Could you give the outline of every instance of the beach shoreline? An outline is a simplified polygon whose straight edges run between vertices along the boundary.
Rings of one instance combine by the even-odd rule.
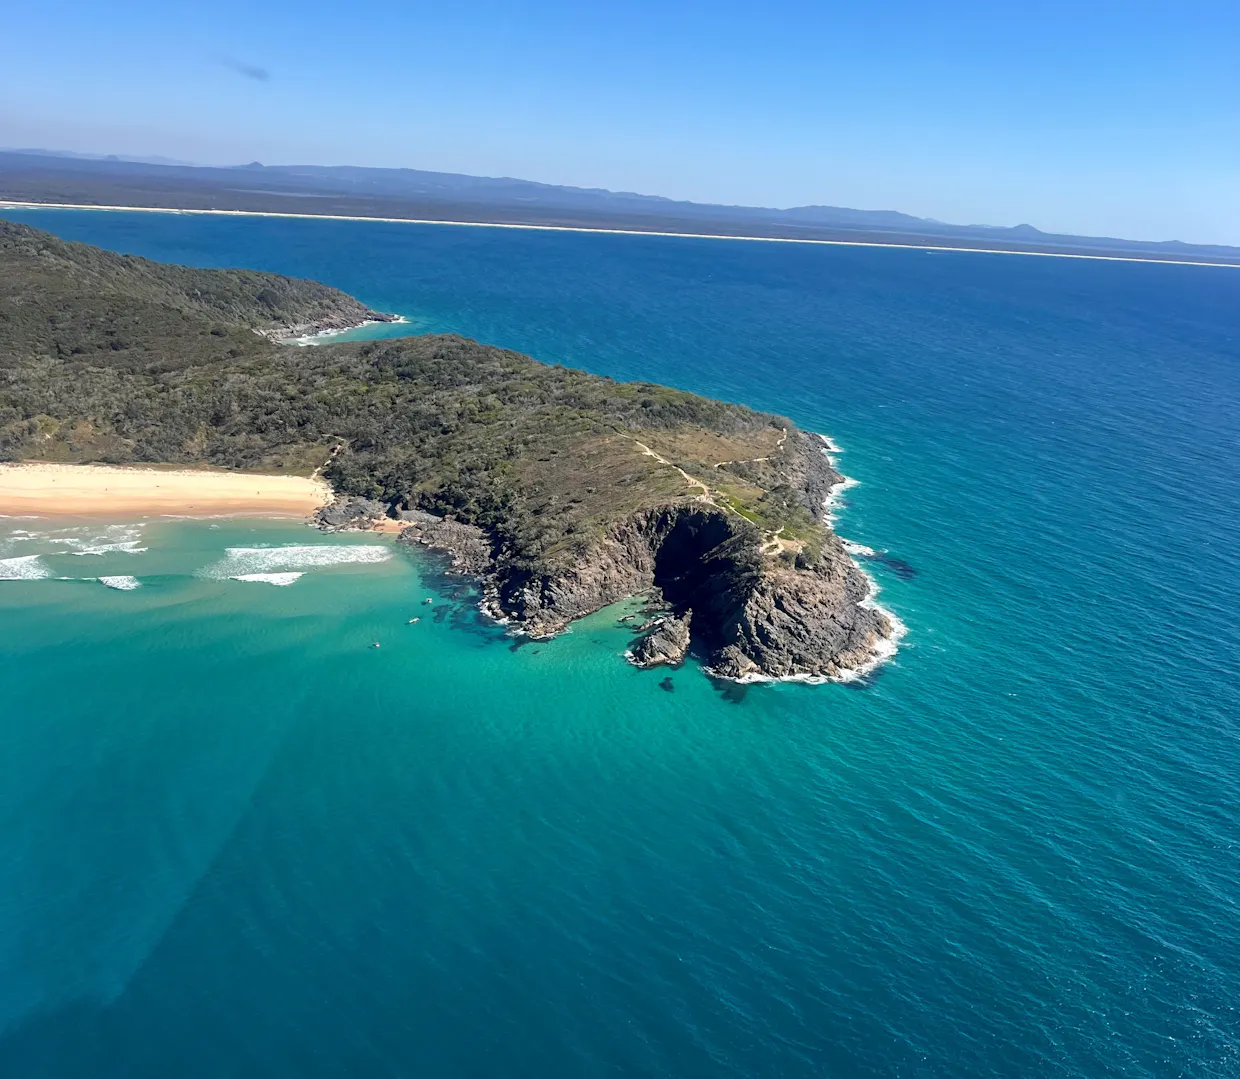
[[[367,319],[349,326],[323,329],[316,332],[289,336],[278,336],[271,338],[281,344],[305,347],[331,343],[333,339],[352,331],[374,325],[408,325],[411,321],[404,316],[395,316],[387,319]]]
[[[228,216],[367,222],[558,232],[661,237],[865,248],[879,248],[933,252],[1021,256],[1166,265],[1175,265],[1240,269],[1240,263],[1229,262],[1094,253],[986,248],[927,243],[923,244],[796,237],[776,237],[508,222],[488,222],[351,215],[321,214],[225,209],[162,207],[33,202],[0,200],[0,210],[33,210],[48,209]]]
[[[133,516],[306,518],[333,498],[330,486],[320,478],[286,475],[265,475],[206,469],[179,469],[40,462],[0,463],[0,515],[13,516],[111,518]]]

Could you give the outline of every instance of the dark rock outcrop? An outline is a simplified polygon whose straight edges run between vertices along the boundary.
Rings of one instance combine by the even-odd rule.
[[[488,585],[493,572],[492,541],[484,530],[479,527],[419,510],[403,510],[399,515],[401,521],[407,523],[400,537],[402,542],[416,544],[444,552],[450,557],[452,569],[457,572],[480,578]]]
[[[375,522],[387,517],[389,508],[384,502],[353,496],[338,496],[334,501],[319,509],[314,516],[314,524],[326,531],[364,530],[371,528]]]
[[[658,622],[649,633],[637,642],[631,652],[631,660],[636,666],[647,668],[665,665],[674,667],[682,664],[688,651],[690,642],[689,626],[692,612],[687,611],[681,616],[669,615]]]
[[[484,607],[491,615],[517,624],[534,639],[555,636],[576,619],[625,598],[657,590],[669,610],[633,650],[633,662],[646,666],[682,663],[689,646],[690,610],[693,636],[706,653],[709,670],[722,678],[744,680],[767,678],[837,679],[875,660],[893,629],[886,615],[867,602],[871,583],[847,555],[840,540],[830,532],[816,558],[801,567],[763,554],[760,533],[745,519],[713,505],[694,501],[641,511],[616,524],[602,541],[568,565],[539,572],[506,563],[481,529],[415,511],[401,515],[412,523],[402,538],[450,552],[456,569],[482,578],[486,588]]]
[[[872,584],[847,555],[838,539],[832,534],[813,567],[798,570],[776,563],[766,568],[750,590],[739,610],[718,627],[720,631],[709,661],[714,673],[732,679],[763,677],[837,679],[872,662],[894,630],[885,613],[868,603]]]
[[[400,540],[447,553],[454,571],[480,579],[484,587],[483,609],[493,617],[513,624],[534,640],[555,636],[579,618],[627,597],[649,595],[642,637],[630,657],[638,666],[681,665],[690,647],[690,612],[693,640],[705,655],[709,671],[722,679],[745,681],[769,678],[839,679],[874,662],[894,630],[887,616],[868,601],[871,585],[830,530],[818,550],[781,557],[764,551],[763,533],[743,516],[709,501],[696,498],[638,511],[614,523],[603,537],[568,561],[533,562],[508,549],[500,537],[481,527],[416,509],[398,513],[405,526]],[[818,515],[832,487],[842,480],[813,438],[794,429],[783,452],[769,461],[753,462],[754,480],[784,491]],[[328,521],[387,513],[382,504],[350,499],[319,514]]]

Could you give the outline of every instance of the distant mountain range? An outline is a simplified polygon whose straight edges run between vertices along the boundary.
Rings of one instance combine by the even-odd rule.
[[[1240,247],[1050,234],[1025,223],[1014,227],[955,225],[888,210],[863,210],[816,205],[784,209],[695,203],[641,194],[410,169],[306,165],[197,166],[162,158],[130,158],[25,149],[0,151],[0,200],[189,209],[215,209],[622,229],[642,231],[848,241],[1125,256],[1152,259],[1240,263]]]

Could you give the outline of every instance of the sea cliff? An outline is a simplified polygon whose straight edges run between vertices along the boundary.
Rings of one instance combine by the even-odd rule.
[[[691,644],[713,671],[730,678],[844,678],[889,652],[892,622],[869,602],[870,584],[833,533],[823,508],[842,479],[816,439],[782,417],[647,382],[620,382],[447,334],[323,344],[309,353],[271,340],[392,318],[324,284],[246,270],[200,270],[129,258],[0,221],[0,460],[177,464],[323,478],[340,499],[319,518],[329,528],[380,518],[407,538],[448,552],[455,567],[482,580],[489,612],[532,636],[554,636],[581,616],[629,596],[659,593],[668,611],[660,639],[634,649],[635,662],[679,662]]]
[[[824,526],[817,549],[762,531],[739,512],[716,503],[709,493],[700,492],[619,518],[571,561],[527,566],[508,548],[500,532],[419,510],[398,511],[381,503],[344,500],[321,512],[319,520],[327,527],[364,526],[393,512],[403,523],[402,540],[446,553],[454,570],[480,580],[484,589],[483,607],[490,615],[535,638],[553,637],[579,618],[625,598],[655,594],[668,615],[653,620],[629,656],[638,666],[680,665],[692,643],[712,674],[735,680],[846,680],[866,671],[890,653],[898,624],[871,600],[872,582],[850,557],[838,536]],[[827,495],[844,480],[812,437],[791,429],[771,467],[807,506],[824,515]]]

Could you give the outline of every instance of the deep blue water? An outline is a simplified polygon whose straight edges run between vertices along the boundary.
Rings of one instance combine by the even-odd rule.
[[[489,1076],[1235,1076],[1240,1068],[1240,272],[1219,268],[391,224],[39,210],[7,215],[115,250],[207,266],[247,266],[318,278],[411,319],[414,331],[454,331],[603,374],[655,380],[783,413],[842,444],[841,468],[861,481],[837,524],[842,535],[888,553],[867,566],[910,631],[899,654],[868,687],[761,686],[731,700],[686,666],[670,694],[619,661],[619,630],[606,614],[546,648],[517,650],[467,617],[467,601],[419,638],[393,636],[412,602],[443,584],[414,562],[320,573],[281,589],[191,576],[231,543],[202,525],[148,524],[149,551],[97,572],[152,574],[134,593],[46,579],[0,584],[0,775],[0,1074],[26,1077]],[[270,542],[321,542],[271,524]]]

